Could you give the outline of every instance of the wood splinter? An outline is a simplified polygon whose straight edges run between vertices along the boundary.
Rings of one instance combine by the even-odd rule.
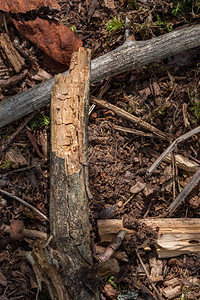
[[[23,58],[20,55],[13,45],[9,37],[6,33],[2,33],[1,35],[0,33],[0,45],[5,53],[8,59],[16,72],[17,73],[21,70],[25,63]]]

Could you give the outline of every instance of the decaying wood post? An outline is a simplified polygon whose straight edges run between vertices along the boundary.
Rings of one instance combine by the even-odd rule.
[[[28,258],[32,265],[37,278],[39,289],[43,280],[46,284],[52,300],[72,300],[89,299],[94,300],[98,299],[98,291],[99,279],[92,261],[90,247],[90,231],[88,201],[87,174],[87,123],[90,77],[90,51],[80,47],[78,53],[74,53],[71,62],[69,74],[56,76],[55,83],[53,89],[51,103],[51,149],[50,184],[50,239],[46,242],[42,242],[36,241],[32,251]]]
[[[89,211],[88,208],[87,183],[87,120],[89,101],[90,69],[90,50],[82,48],[80,48],[78,52],[74,53],[71,61],[70,70],[70,74],[65,76],[61,75],[56,76],[51,101],[51,163],[50,196],[50,229],[51,233],[55,238],[58,249],[65,254],[67,261],[66,269],[63,274],[66,280],[66,287],[70,299],[95,299],[94,295],[82,284],[81,272],[91,264],[90,238]]]

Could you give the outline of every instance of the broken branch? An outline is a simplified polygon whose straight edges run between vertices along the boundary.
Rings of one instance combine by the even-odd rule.
[[[125,42],[122,46],[100,57],[93,60],[91,66],[91,83],[95,83],[108,77],[132,70],[149,64],[153,62],[179,53],[183,51],[191,49],[200,45],[200,41],[199,37],[200,33],[200,24],[174,31],[146,41],[133,41],[130,39]],[[0,103],[0,109],[1,113],[0,118],[0,127],[10,123],[44,106],[49,103],[51,91],[54,83],[54,78],[53,78],[26,91],[5,100]]]

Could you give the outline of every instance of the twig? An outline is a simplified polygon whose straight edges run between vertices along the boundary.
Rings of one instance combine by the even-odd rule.
[[[171,153],[172,169],[172,176],[173,186],[172,184],[173,188],[173,201],[175,200],[176,194],[176,172],[175,167],[176,163],[175,156],[174,152]]]
[[[110,86],[109,86],[111,79],[112,78],[109,78],[101,89],[98,95],[98,98],[102,98],[105,93],[106,93]],[[96,106],[97,105],[93,104],[89,107],[89,110],[88,115],[90,115]]]
[[[34,116],[37,113],[35,112],[31,114],[25,119],[25,120],[18,128],[10,137],[5,140],[7,141],[2,142],[2,146],[0,148],[0,152],[3,152],[13,140],[19,133],[27,124]]]
[[[137,117],[111,104],[103,100],[98,99],[94,97],[91,97],[91,101],[96,104],[100,106],[108,109],[112,111],[116,114],[134,123],[143,128],[152,132],[157,136],[158,136],[163,139],[170,141],[172,140],[172,137],[171,137],[167,134],[163,132],[151,125]]]
[[[10,88],[8,87],[16,85],[19,81],[20,81],[28,74],[28,70],[26,69],[24,70],[19,74],[15,75],[11,77],[6,80],[1,80],[0,83],[0,87],[1,89],[6,88]]]
[[[134,193],[133,195],[129,197],[129,199],[125,202],[124,202],[120,208],[122,209],[132,200],[135,195]]]
[[[3,21],[5,30],[8,35],[9,35],[9,31],[8,30],[6,18],[5,13],[3,13]]]
[[[172,203],[169,207],[167,212],[165,216],[167,215],[171,216],[172,214],[177,208],[181,203],[188,195],[192,190],[196,184],[200,181],[200,167],[198,170],[193,176],[189,182],[183,189],[179,195],[177,197]]]
[[[152,165],[147,171],[147,175],[150,176],[153,172],[160,164],[169,154],[170,153],[177,147],[178,143],[182,142],[188,139],[192,136],[199,133],[200,131],[200,126],[199,126],[194,129],[181,136],[174,140],[172,144],[164,151]]]
[[[158,298],[154,298],[156,299],[163,300],[163,298],[160,294],[156,287],[152,281],[150,277],[150,275],[144,263],[143,262],[138,250],[136,248],[136,253],[139,260],[146,274],[147,278],[148,278],[150,283],[156,294]]]
[[[190,125],[187,114],[187,109],[188,105],[185,103],[183,103],[182,108],[183,118],[184,124],[186,128],[190,126]]]
[[[22,199],[14,195],[13,195],[10,193],[1,189],[0,188],[0,192],[5,195],[12,198],[13,199],[18,201],[24,205],[28,207],[36,213],[42,217],[47,221],[49,221],[49,219],[41,212],[36,208],[31,205]]]
[[[101,263],[107,261],[115,252],[120,246],[125,236],[128,232],[125,230],[120,230],[116,237],[115,237],[109,245],[104,252],[98,255],[97,254],[97,258]]]
[[[140,136],[154,137],[153,136],[153,134],[152,133],[148,133],[140,131],[135,129],[129,128],[118,126],[113,124],[113,128],[116,130],[117,130],[130,133]]]
[[[37,231],[38,230],[23,229],[23,233],[25,237],[32,239],[41,239],[46,241],[47,239],[47,234],[45,232]],[[6,233],[10,233],[11,231],[10,226],[6,225],[3,225],[2,231]]]

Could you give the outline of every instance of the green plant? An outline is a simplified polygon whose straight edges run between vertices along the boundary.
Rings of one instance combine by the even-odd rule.
[[[116,30],[124,25],[125,24],[121,21],[119,16],[117,17],[112,17],[112,20],[108,21],[106,24],[106,30],[110,32],[116,31]]]
[[[199,121],[200,119],[200,101],[196,102],[198,101],[195,101],[195,99],[192,95],[192,94],[189,89],[188,87],[187,91],[188,97],[192,106],[191,105],[190,110],[192,113],[193,111],[195,116]]]
[[[187,13],[197,13],[198,15],[200,8],[200,1],[198,0],[184,0],[180,1],[173,1],[174,3],[172,11],[172,13],[174,16],[181,15],[185,15]]]
[[[76,33],[76,29],[75,25],[71,24],[70,24],[69,28],[73,31],[72,32]]]
[[[50,123],[50,117],[45,115],[45,114],[41,115],[37,115],[30,121],[29,125],[31,128],[31,130],[37,129],[41,128],[39,129],[47,129],[45,128],[49,127]]]
[[[7,162],[5,163],[4,163],[0,165],[0,169],[5,169],[11,165],[11,162]]]
[[[117,286],[114,282],[114,276],[110,276],[107,281],[109,283],[117,290],[119,290]]]
[[[160,32],[167,30],[169,32],[173,31],[173,26],[168,24],[166,21],[162,21],[157,13],[157,21],[155,22],[156,26],[158,26],[159,31],[162,31]]]

